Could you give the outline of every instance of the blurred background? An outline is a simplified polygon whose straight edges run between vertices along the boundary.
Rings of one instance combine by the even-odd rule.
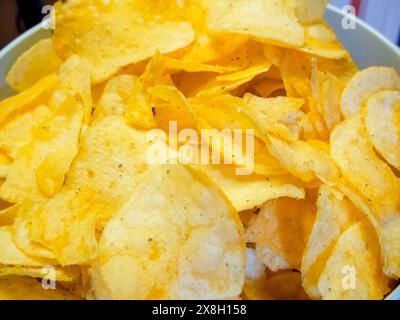
[[[41,13],[44,5],[50,5],[54,3],[54,0],[0,0],[0,48],[2,48],[21,33],[28,29],[42,20],[45,15]],[[342,9],[346,5],[353,5],[356,10],[357,15],[386,36],[392,42],[400,46],[400,0],[331,0],[332,4]]]

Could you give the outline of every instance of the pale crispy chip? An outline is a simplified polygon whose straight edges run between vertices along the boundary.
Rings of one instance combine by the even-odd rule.
[[[93,117],[93,121],[109,116],[116,115],[124,115],[126,111],[126,107],[127,103],[135,84],[135,77],[131,75],[125,74],[121,74],[123,75],[118,75],[110,79],[106,84],[103,91],[99,101],[95,108]]]
[[[161,166],[145,177],[141,186],[132,194],[132,198],[107,226],[100,241],[97,269],[92,270],[94,281],[94,294],[96,298],[130,299],[197,298],[229,298],[240,294],[244,280],[245,256],[244,240],[239,218],[234,210],[206,177],[192,173],[180,166]],[[98,277],[103,285],[99,286]]]
[[[362,107],[369,97],[371,95],[376,92],[383,90],[400,90],[400,78],[393,68],[381,67],[371,67],[359,72],[353,77],[347,85],[343,93],[341,101],[341,106],[344,117],[349,117],[354,115],[359,116],[361,115]]]
[[[332,74],[328,72],[320,72],[315,65],[315,69],[313,69],[312,78],[312,94],[314,101],[316,105],[316,109],[322,117],[327,128],[330,132],[342,119],[342,115],[340,107],[340,101],[342,93],[344,89],[344,82],[337,77]]]
[[[335,128],[331,135],[331,155],[340,168],[344,176],[350,183],[343,181],[339,184],[343,191],[353,202],[368,218],[370,222],[375,228],[378,235],[381,246],[385,274],[390,277],[398,277],[400,274],[400,234],[398,231],[400,227],[399,198],[399,191],[400,183],[398,178],[394,174],[389,166],[382,160],[378,158],[374,152],[371,144],[366,137],[365,131],[362,127],[358,118],[354,117],[348,119],[344,122]]]
[[[39,126],[34,132],[32,140],[18,151],[17,159],[12,164],[9,169],[5,183],[0,187],[0,197],[10,202],[14,202],[54,195],[61,187],[64,181],[65,175],[73,159],[78,151],[78,143],[83,117],[83,109],[81,103],[61,90],[56,90],[53,94],[50,103],[54,112],[50,118]],[[22,171],[24,174],[24,179],[20,179]]]
[[[152,110],[153,106],[149,98],[145,93],[145,89],[142,83],[139,79],[134,79],[134,83],[132,88],[131,95],[127,102],[126,108],[125,117],[128,123],[139,129],[151,129],[156,127],[156,123],[154,119],[153,111]]]
[[[318,288],[323,299],[343,300],[382,299],[389,290],[387,278],[382,273],[380,262],[380,252],[375,233],[373,229],[366,220],[350,226],[340,237],[331,254],[322,273],[318,283]]]
[[[108,78],[124,66],[142,61],[150,57],[158,50],[162,53],[168,53],[184,47],[193,42],[194,34],[191,24],[183,21],[183,17],[175,16],[176,6],[173,2],[163,3],[154,1],[151,5],[147,3],[145,7],[140,1],[119,1],[106,4],[102,0],[88,1],[75,0],[56,4],[56,15],[57,27],[54,33],[54,44],[58,54],[65,59],[72,54],[76,54],[89,60],[93,66],[93,81],[99,82]],[[163,14],[163,19],[156,19],[159,14]],[[151,7],[152,11],[147,10]]]
[[[260,205],[270,200],[282,197],[290,197],[298,199],[304,198],[304,190],[301,188],[291,184],[281,177],[272,178],[256,175],[244,176],[236,175],[234,168],[223,166],[200,166],[194,166],[195,169],[205,173],[208,176],[220,187],[227,197],[232,203],[236,210],[240,211],[253,208]]]
[[[49,264],[49,260],[34,258],[29,256],[25,254],[20,250],[18,248],[15,244],[12,239],[12,226],[4,226],[0,228],[0,242],[2,245],[2,249],[0,252],[0,265],[26,266],[30,266],[35,267],[44,266]]]
[[[257,124],[261,131],[265,135],[271,134],[282,139],[289,140],[296,140],[298,137],[298,132],[284,122],[291,116],[295,119],[299,114],[301,118],[301,113],[297,114],[304,103],[304,100],[300,99],[284,97],[268,98],[262,98],[254,96],[250,94],[245,94],[244,99],[246,106],[243,111]]]
[[[109,219],[115,214],[117,209],[128,199],[143,174],[151,168],[151,164],[148,162],[146,149],[150,145],[145,132],[135,130],[127,125],[121,116],[110,116],[98,121],[87,131],[79,153],[73,163],[66,178],[66,182],[60,193],[45,203],[29,220],[30,239],[52,250],[62,265],[84,263],[96,257],[97,244],[95,230],[100,232]]]
[[[310,199],[298,200],[287,198],[283,198],[275,200],[269,201],[261,207],[257,216],[252,219],[246,232],[246,241],[255,243],[257,256],[270,270],[275,271],[286,269],[295,269],[300,270],[301,260],[305,246],[315,218],[315,209]]]
[[[287,46],[301,46],[304,41],[304,31],[301,25],[297,21],[292,8],[287,5],[285,0],[254,0],[250,2],[243,0],[208,0],[210,1],[203,1],[208,10],[207,26],[213,33],[230,34],[239,34],[257,39],[265,42],[280,43]]]
[[[288,2],[290,6],[292,6],[298,19],[303,23],[310,23],[317,22],[323,19],[323,15],[325,11],[326,7],[330,0],[289,0]]]
[[[321,294],[318,289],[318,281],[328,258],[330,255],[334,246],[342,233],[349,225],[363,219],[362,215],[343,194],[324,185],[319,190],[318,204],[318,209],[315,221],[302,258],[301,269],[303,287],[311,298],[320,298]]]
[[[56,73],[61,63],[61,61],[57,55],[53,47],[53,43],[51,39],[43,39],[38,42],[20,56],[18,58],[9,71],[6,78],[6,82],[15,90],[20,92],[26,90],[38,81],[49,74]]]
[[[304,46],[300,48],[300,50],[314,55],[319,56],[330,59],[344,59],[349,57],[349,53],[343,47],[339,42],[336,36],[334,31],[329,27],[327,23],[319,23],[311,25],[305,27],[305,42]]]
[[[333,159],[340,168],[343,174],[353,186],[355,186],[376,208],[379,212],[380,217],[384,217],[392,214],[394,210],[398,210],[400,201],[400,180],[395,175],[391,169],[385,162],[378,158],[374,152],[372,145],[367,138],[367,134],[359,119],[353,117],[336,126],[331,135],[331,143],[330,152]]]
[[[400,127],[398,114],[400,111],[400,91],[382,91],[371,96],[368,100],[365,111],[365,125],[370,138],[375,148],[389,164],[400,170]]]
[[[37,243],[31,242],[29,238],[29,225],[30,219],[37,211],[41,204],[40,202],[32,201],[26,201],[19,205],[13,205],[17,207],[16,208],[15,219],[12,225],[13,239],[18,248],[26,254],[28,254],[33,257],[51,259],[55,260],[55,255],[48,249]]]
[[[40,104],[30,109],[19,112],[12,118],[2,124],[0,132],[0,146],[9,157],[16,159],[19,149],[28,143],[32,140],[34,131],[44,122],[51,117],[51,112],[48,106],[44,104]]]
[[[80,57],[76,55],[72,55],[60,66],[59,75],[60,81],[62,85],[67,91],[70,95],[79,95],[84,107],[84,117],[83,121],[86,126],[90,121],[92,110],[93,100],[92,102],[91,85],[91,80],[90,76],[92,72],[93,68],[88,59]]]
[[[306,182],[310,182],[316,179],[318,179],[326,183],[331,183],[337,178],[339,173],[335,165],[329,157],[329,145],[321,141],[317,140],[302,141],[300,140],[288,143],[276,138],[269,136],[269,143],[268,147],[270,151],[282,164],[288,171],[298,178]]]
[[[5,226],[13,224],[14,220],[15,220],[16,214],[19,208],[19,205],[17,204],[11,205],[8,203],[3,203],[3,201],[0,201],[1,206],[0,215],[0,226]],[[3,208],[3,204],[7,206]]]
[[[58,83],[58,78],[54,73],[43,78],[34,85],[28,89],[16,95],[0,101],[0,123],[4,121],[9,115],[18,110],[29,107],[36,104],[37,105],[40,99],[47,93],[51,92],[55,88]]]

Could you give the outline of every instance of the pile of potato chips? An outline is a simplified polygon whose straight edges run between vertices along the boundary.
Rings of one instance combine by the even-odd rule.
[[[392,290],[400,276],[400,78],[392,68],[373,67],[360,72],[323,18],[327,0],[69,0],[57,2],[55,9],[55,28],[52,38],[40,41],[18,58],[7,76],[7,81],[17,94],[0,102],[0,299],[382,299]],[[235,146],[217,143],[207,145],[213,153],[221,154],[221,163],[150,164],[146,150],[156,142],[167,150],[184,145],[187,140],[170,135],[170,122],[176,123],[178,131],[212,129],[216,142],[221,141],[223,130],[253,130],[254,153],[250,158]],[[253,162],[251,174],[237,175],[237,169],[246,169]]]

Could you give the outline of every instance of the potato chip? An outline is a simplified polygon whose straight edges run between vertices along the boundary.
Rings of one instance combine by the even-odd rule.
[[[139,129],[151,129],[156,127],[156,123],[153,117],[152,105],[150,100],[146,95],[142,84],[139,79],[134,79],[134,84],[132,89],[130,98],[128,99],[126,107],[125,118],[128,123]]]
[[[34,85],[28,89],[16,95],[0,101],[0,124],[9,116],[14,112],[28,107],[36,104],[40,98],[47,93],[51,92],[55,88],[59,81],[57,76],[53,74],[43,78]]]
[[[55,256],[53,252],[48,249],[37,243],[31,242],[29,236],[29,228],[30,218],[36,213],[39,208],[41,204],[40,202],[29,201],[25,201],[19,205],[15,205],[15,218],[12,225],[13,240],[18,248],[23,252],[33,257],[40,258],[51,259],[55,261]]]
[[[49,260],[33,258],[25,254],[20,250],[16,246],[12,239],[12,226],[2,226],[0,229],[0,238],[2,245],[2,249],[0,253],[0,265],[26,266],[39,267],[44,266],[49,264]]]
[[[383,275],[379,261],[380,254],[374,231],[367,221],[363,221],[352,225],[341,235],[328,260],[319,280],[318,287],[324,300],[343,300],[382,299],[389,289],[388,286],[387,278]]]
[[[257,256],[270,270],[275,271],[286,269],[300,269],[302,255],[310,232],[314,221],[315,213],[315,209],[309,200],[299,200],[287,198],[282,198],[270,201],[261,206],[259,213],[252,219],[246,232],[246,241],[255,243]]]
[[[312,93],[314,101],[316,105],[316,109],[323,119],[326,127],[330,132],[342,119],[342,115],[340,107],[340,101],[342,93],[344,89],[344,82],[335,76],[328,72],[320,72],[316,66],[312,74]]]
[[[9,71],[6,77],[6,82],[16,91],[21,92],[29,88],[42,78],[46,76],[57,72],[60,65],[61,65],[61,61],[57,55],[53,47],[53,43],[51,39],[43,39],[34,44],[31,48],[26,51],[20,56],[18,58]]]
[[[266,177],[257,175],[243,176],[235,175],[234,169],[227,166],[202,166],[194,166],[195,169],[205,173],[208,176],[220,187],[237,211],[240,211],[253,208],[262,204],[270,200],[282,197],[291,197],[297,199],[302,199],[305,195],[303,189],[287,182],[284,178],[276,177]]]
[[[244,99],[246,106],[243,111],[257,124],[261,131],[265,135],[271,134],[286,140],[295,140],[298,138],[298,134],[297,130],[290,130],[293,128],[285,124],[285,122],[289,117],[296,118],[296,114],[304,103],[304,100],[300,99],[283,97],[269,98],[262,98],[254,96],[250,94],[245,94]]]
[[[328,25],[327,23],[317,23],[305,27],[305,45],[298,50],[318,56],[330,59],[344,59],[349,57],[349,54],[338,41],[334,32]]]
[[[65,184],[59,194],[49,200],[28,220],[30,240],[51,249],[62,265],[85,263],[95,257],[97,248],[96,231],[101,232],[109,219],[113,217],[117,210],[130,196],[137,184],[141,180],[141,176],[150,170],[152,166],[147,157],[147,148],[151,143],[147,139],[146,132],[136,130],[128,126],[121,116],[110,116],[98,121],[88,130],[82,143],[81,148],[68,173]]]
[[[0,149],[0,185],[3,184],[4,181],[7,176],[9,168],[12,162],[12,158],[10,156],[9,157],[5,151]]]
[[[315,299],[321,298],[321,294],[318,289],[318,280],[333,249],[339,237],[347,227],[356,222],[363,219],[363,216],[343,194],[324,185],[319,189],[318,208],[316,219],[314,224],[303,255],[301,264],[302,280],[303,286],[309,296]]]
[[[0,197],[10,202],[22,201],[26,199],[41,198],[54,195],[61,187],[64,181],[65,175],[73,159],[78,151],[78,141],[82,124],[83,112],[82,106],[78,101],[61,90],[56,90],[53,95],[50,103],[54,105],[50,108],[55,108],[55,113],[45,122],[40,125],[34,132],[32,141],[19,150],[18,157],[12,164],[9,169],[5,183],[0,187]],[[21,172],[24,172],[24,179],[21,179]]]
[[[28,277],[10,276],[5,277],[0,277],[0,300],[78,300],[79,298],[66,290],[59,288],[55,290],[47,290],[43,288],[41,282],[33,278]]]
[[[114,77],[109,80],[106,84],[103,91],[99,101],[95,108],[93,117],[93,121],[109,116],[118,115],[124,115],[126,111],[126,106],[131,93],[133,90],[135,83],[135,77],[131,75],[126,74],[122,74]]]
[[[250,37],[265,42],[279,43],[288,46],[301,46],[304,42],[304,30],[297,20],[292,9],[283,0],[255,0],[250,3],[243,0],[219,0],[215,1],[203,1],[208,11],[207,25],[211,32],[223,34],[239,34]]]
[[[364,214],[366,214],[370,222],[375,228],[378,235],[381,246],[383,258],[385,274],[390,277],[398,276],[400,273],[399,263],[400,251],[400,247],[399,243],[400,235],[398,231],[400,227],[399,200],[399,180],[394,174],[389,166],[382,160],[378,158],[374,152],[371,144],[368,140],[359,120],[355,117],[348,119],[334,129],[331,135],[331,156],[340,168],[344,176],[350,183],[343,182],[339,183],[343,191]]]
[[[71,55],[60,67],[59,76],[62,86],[66,89],[69,94],[74,95],[79,95],[84,107],[84,118],[83,122],[86,126],[90,121],[92,112],[92,108],[93,104],[91,92],[91,80],[90,76],[92,72],[93,68],[88,59],[80,57],[76,55]]]
[[[400,109],[400,91],[382,91],[371,96],[368,100],[365,111],[365,125],[371,141],[375,148],[389,164],[400,170],[400,128],[397,115]]]
[[[0,207],[2,207],[0,211],[0,226],[5,226],[13,224],[17,212],[19,208],[19,205],[17,204],[11,205],[8,203],[3,203],[8,206],[4,207],[2,206]],[[0,203],[2,202],[1,200]]]
[[[316,179],[318,179],[326,183],[331,183],[338,177],[339,173],[335,165],[329,157],[329,145],[322,141],[316,140],[301,141],[300,140],[288,143],[276,138],[270,136],[268,147],[272,155],[274,155],[282,164],[286,169],[296,177],[306,182],[310,182]]]
[[[89,1],[90,0],[61,2],[57,3],[56,10],[57,27],[54,33],[54,45],[58,54],[64,59],[73,54],[78,55],[89,60],[93,66],[93,82],[99,82],[108,78],[118,71],[121,67],[142,61],[150,57],[158,50],[162,53],[169,53],[182,48],[192,43],[194,39],[194,34],[191,24],[174,15],[177,9],[170,0],[167,5],[154,1],[152,5],[147,2],[145,7],[141,2],[132,0],[105,4],[101,0]],[[156,11],[163,14],[163,20],[158,20]],[[148,8],[152,8],[151,13]]]
[[[346,118],[354,115],[359,116],[361,115],[362,106],[373,93],[383,90],[400,90],[400,78],[393,68],[381,67],[371,67],[362,71],[361,71],[354,76],[347,85],[343,93],[341,101],[341,106],[343,114]]]
[[[180,166],[160,166],[144,178],[143,183],[132,195],[132,199],[126,205],[106,227],[100,242],[97,269],[92,270],[92,278],[100,278],[100,283],[94,282],[94,294],[96,298],[130,299],[197,298],[227,298],[239,295],[244,282],[245,250],[242,230],[237,213],[205,177],[192,173]]]
[[[200,63],[196,61],[186,60],[181,60],[170,57],[165,56],[163,58],[165,62],[165,68],[171,70],[175,71],[196,72],[212,72],[220,74],[236,71],[237,67],[233,66],[221,66],[213,64],[208,64]]]
[[[336,127],[331,134],[331,156],[340,168],[343,174],[353,186],[357,188],[376,208],[379,212],[379,216],[384,217],[391,214],[399,207],[400,199],[400,181],[385,162],[378,158],[374,152],[372,145],[367,138],[367,134],[360,121],[356,118],[349,118]]]
[[[270,69],[271,66],[269,62],[265,62],[259,65],[252,66],[246,69],[231,74],[227,74],[216,78],[214,73],[201,73],[200,75],[194,74],[185,74],[178,86],[181,91],[188,97],[198,97],[206,99],[210,97],[223,95],[249,82],[257,76],[266,72]]]
[[[11,165],[12,160],[17,158],[18,151],[25,145],[31,141],[34,133],[42,123],[49,120],[51,116],[51,112],[48,106],[44,104],[40,104],[27,110],[22,110],[16,114],[7,121],[7,120],[1,125],[0,136],[0,145],[6,156],[10,158],[9,163]]]
[[[309,23],[317,22],[323,19],[323,15],[325,11],[326,7],[330,0],[312,0],[314,1],[306,0],[289,0],[288,2],[294,9],[296,16],[300,21],[302,23],[308,24]]]

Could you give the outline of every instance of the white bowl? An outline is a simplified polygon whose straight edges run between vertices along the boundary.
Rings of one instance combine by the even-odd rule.
[[[328,5],[325,17],[328,22],[335,30],[341,42],[344,46],[351,54],[354,60],[360,68],[365,68],[371,66],[383,66],[394,67],[400,75],[400,49],[371,27],[359,19],[355,17],[355,24],[356,28],[353,30],[347,30],[342,27],[342,22],[344,15],[341,11],[332,5]],[[8,71],[16,59],[18,57],[35,43],[41,39],[47,38],[51,36],[51,32],[42,28],[41,24],[38,25],[25,32],[0,51],[0,100],[14,93],[12,90],[5,82],[5,78]],[[386,299],[389,300],[400,300],[400,285],[396,290],[391,293]]]

